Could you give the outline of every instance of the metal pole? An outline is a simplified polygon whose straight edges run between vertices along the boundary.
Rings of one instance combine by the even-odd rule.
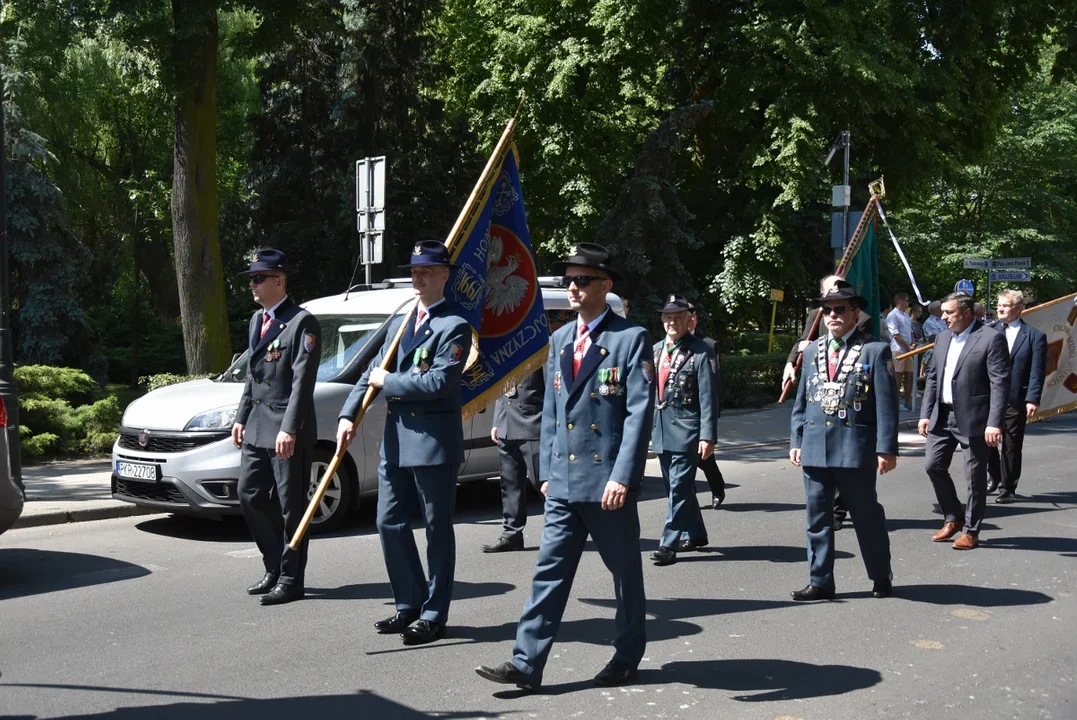
[[[13,350],[9,319],[10,308],[9,287],[9,247],[7,227],[6,184],[6,133],[4,112],[0,106],[0,392],[7,414],[7,434],[11,474],[17,485],[25,492],[21,476],[21,455],[20,450],[18,388],[13,376]],[[5,95],[2,72],[0,72],[0,102],[4,101]]]
[[[844,161],[843,182],[844,188],[849,188],[850,153],[851,139],[851,131],[847,130],[843,131],[844,139]],[[850,199],[847,194],[845,204],[843,208],[843,248],[849,243],[849,201]]]

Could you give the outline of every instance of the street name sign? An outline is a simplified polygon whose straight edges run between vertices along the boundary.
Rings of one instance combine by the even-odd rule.
[[[989,267],[990,260],[986,258],[964,258],[964,269],[988,269]]]
[[[1031,281],[1031,274],[1029,270],[999,271],[993,269],[990,273],[990,278],[991,282],[1027,282]]]
[[[1026,257],[1020,258],[996,258],[990,260],[990,269],[994,270],[1005,269],[1029,269],[1032,267],[1031,258]]]

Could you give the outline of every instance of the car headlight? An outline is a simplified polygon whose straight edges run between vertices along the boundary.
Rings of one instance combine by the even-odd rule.
[[[234,423],[238,408],[234,406],[233,407],[221,408],[200,414],[191,419],[185,428],[186,431],[231,429]]]

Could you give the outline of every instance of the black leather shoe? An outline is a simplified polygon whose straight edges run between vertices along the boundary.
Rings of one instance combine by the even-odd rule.
[[[266,606],[271,605],[284,604],[303,599],[305,595],[304,587],[300,585],[277,583],[268,594],[263,595],[260,599],[261,604]]]
[[[267,572],[260,581],[256,584],[247,588],[248,595],[261,595],[269,592],[276,585],[279,578],[279,574]]]
[[[711,505],[712,509],[718,509],[723,503],[725,499],[725,493],[723,492],[719,494],[712,494],[712,498]]]
[[[382,634],[394,634],[403,632],[405,630],[419,618],[419,611],[414,610],[398,611],[394,616],[374,623],[375,630]]]
[[[475,670],[478,675],[483,678],[496,683],[505,684],[513,684],[519,688],[532,690],[537,689],[538,685],[531,682],[523,673],[510,663],[506,662],[494,668],[486,666],[480,666]]]
[[[685,539],[680,542],[677,549],[679,551],[690,551],[705,547],[708,545],[708,538],[704,538],[700,540]]]
[[[810,601],[829,600],[835,597],[835,591],[808,585],[801,590],[791,592],[792,600],[805,602]]]
[[[617,686],[632,682],[635,678],[637,673],[637,668],[615,660],[611,660],[593,679],[594,684],[601,686]]]
[[[998,495],[995,500],[995,504],[1010,504],[1017,501],[1017,497],[1015,493],[1010,492],[1003,490]]]
[[[887,580],[883,581],[876,581],[873,586],[872,593],[872,598],[886,598],[891,596],[893,592],[893,586],[891,580]]]
[[[437,640],[443,637],[445,633],[445,626],[436,622],[424,620],[419,620],[416,624],[408,628],[401,633],[401,636],[405,645],[416,645],[429,643]]]
[[[656,566],[663,566],[670,565],[676,562],[676,552],[669,548],[660,545],[659,548],[650,555],[651,559]]]
[[[524,550],[524,542],[522,533],[517,533],[512,535],[502,535],[495,543],[481,546],[484,553],[496,553],[520,550]]]
[[[989,479],[986,491],[987,494],[993,494],[998,489],[999,485],[999,480],[993,480]]]

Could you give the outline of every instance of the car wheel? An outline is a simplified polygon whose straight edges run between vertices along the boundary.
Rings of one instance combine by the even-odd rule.
[[[351,505],[353,486],[351,475],[346,465],[343,461],[338,466],[311,522],[311,532],[329,532],[339,527],[344,520]],[[333,453],[328,448],[319,447],[314,450],[307,495],[308,503],[312,499],[321,480],[332,461]]]

